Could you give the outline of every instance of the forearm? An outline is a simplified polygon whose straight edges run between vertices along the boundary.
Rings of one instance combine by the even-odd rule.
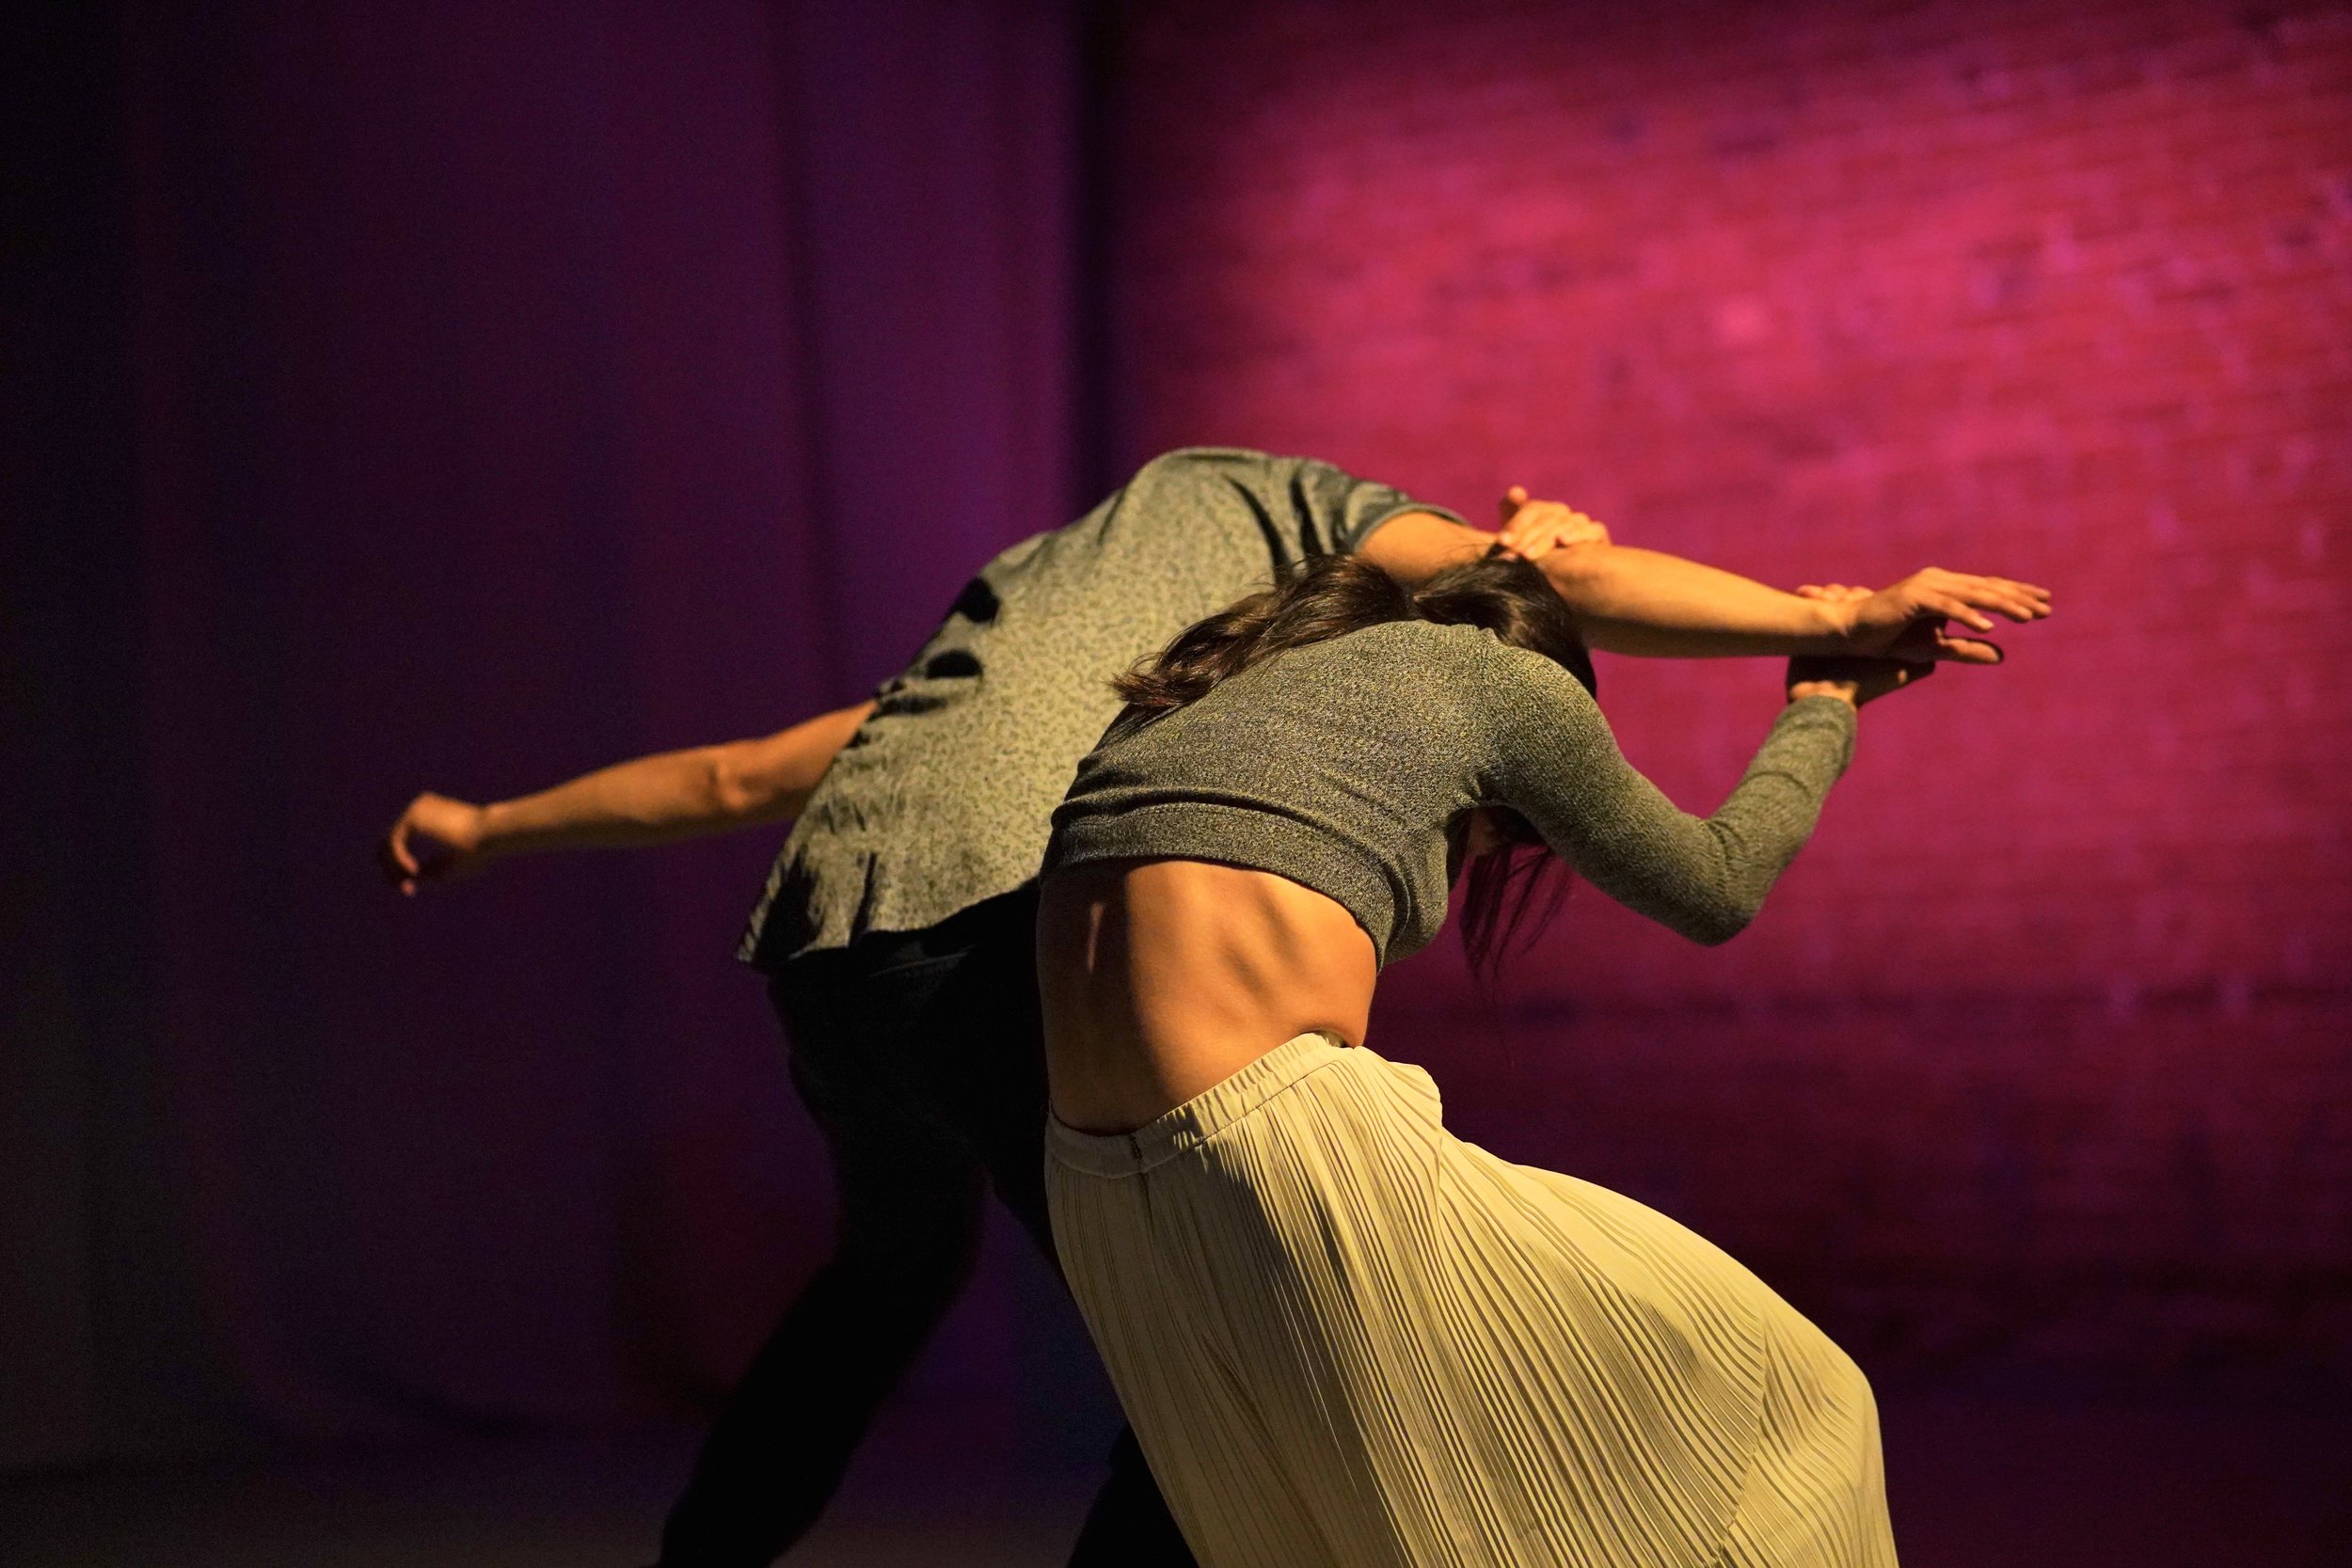
[[[796,816],[843,744],[872,709],[869,704],[819,716],[773,736],[649,755],[605,768],[535,794],[486,806],[480,852],[489,856],[594,847],[642,847],[712,834]]]
[[[1534,562],[1576,614],[1589,645],[1611,652],[1651,657],[1786,656],[1845,651],[1838,607],[1785,593],[1743,577],[1668,554],[1609,543],[1572,543],[1548,550]],[[1497,536],[1430,514],[1407,512],[1381,526],[1362,546],[1363,556],[1407,584],[1417,584],[1445,568],[1483,556]]]
[[[1501,795],[1584,878],[1611,898],[1695,941],[1711,944],[1730,939],[1755,916],[1768,890],[1810,833],[1826,792],[1849,761],[1854,736],[1854,707],[1830,694],[1791,704],[1773,727],[1740,781],[1711,818],[1683,813],[1625,760],[1593,700],[1570,678],[1523,658],[1515,665],[1499,662],[1486,688],[1494,703],[1494,770]]]
[[[723,783],[723,746],[706,746],[637,758],[586,774],[535,794],[492,803],[485,808],[481,852],[487,856],[592,847],[629,847],[658,844],[727,830],[744,823],[743,814],[729,803]]]
[[[1620,654],[1680,657],[1789,655],[1836,652],[1844,646],[1836,607],[1785,593],[1739,575],[1660,552],[1612,544],[1579,544],[1551,550],[1536,563],[1574,611],[1590,646]]]

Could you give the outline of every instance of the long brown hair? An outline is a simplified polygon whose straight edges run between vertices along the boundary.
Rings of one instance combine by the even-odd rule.
[[[1539,570],[1520,558],[1492,555],[1444,570],[1411,591],[1359,556],[1328,555],[1309,558],[1264,591],[1250,595],[1183,631],[1161,654],[1113,681],[1132,715],[1144,718],[1187,705],[1225,680],[1280,653],[1389,622],[1420,621],[1484,627],[1506,643],[1542,655],[1565,668],[1589,692],[1597,689],[1594,670],[1574,618]],[[1475,974],[1490,984],[1505,953],[1525,946],[1556,911],[1569,886],[1565,868],[1523,817],[1504,805],[1485,808],[1505,844],[1500,850],[1469,859],[1460,878],[1463,941]]]

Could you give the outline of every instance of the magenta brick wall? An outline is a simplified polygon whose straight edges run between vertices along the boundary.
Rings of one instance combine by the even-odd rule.
[[[1510,980],[1500,1014],[1479,1006],[1450,951],[1406,965],[1389,989],[1378,1043],[1431,1062],[1472,1136],[1637,1193],[1723,1240],[1882,1367],[1962,1362],[2352,1373],[2352,12],[2341,7],[2051,4],[1564,6],[1169,0],[1136,7],[1120,46],[1115,316],[1124,455],[1204,440],[1323,454],[1472,512],[1511,481],[1579,501],[1639,541],[1774,579],[1883,580],[1924,563],[2008,572],[2055,585],[2063,610],[1994,674],[1960,671],[1868,714],[1859,764],[1757,927],[1723,951],[1691,949],[1586,894]],[[1608,661],[1603,691],[1629,754],[1687,807],[1712,809],[1772,712],[1773,673],[1753,664],[1670,668]]]

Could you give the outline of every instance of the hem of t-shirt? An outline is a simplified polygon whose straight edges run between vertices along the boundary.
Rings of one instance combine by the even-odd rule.
[[[771,903],[755,911],[739,940],[734,955],[737,961],[764,975],[773,976],[793,959],[804,954],[847,943],[828,943],[818,925],[804,919],[797,923],[801,928],[789,935]]]
[[[1029,887],[1037,875],[1001,882],[999,878],[967,879],[964,892],[932,899],[909,895],[882,898],[855,913],[821,910],[796,896],[791,886],[781,887],[757,906],[735,949],[736,960],[766,975],[777,975],[802,958],[846,950],[872,938],[918,936],[935,930],[981,905]]]
[[[1116,861],[1186,859],[1279,875],[1332,899],[1345,909],[1373,942],[1376,958],[1384,968],[1398,925],[1396,894],[1386,878],[1366,870],[1359,850],[1352,851],[1325,829],[1291,817],[1229,803],[1172,801],[1133,808],[1109,816],[1077,818],[1058,827],[1046,862],[1046,874]],[[1261,842],[1235,846],[1228,837],[1238,819],[1248,822],[1248,832]],[[1387,927],[1387,939],[1376,927]]]

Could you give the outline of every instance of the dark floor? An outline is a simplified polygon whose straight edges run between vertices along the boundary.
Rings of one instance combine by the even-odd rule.
[[[1883,1401],[1897,1535],[1909,1568],[2345,1568],[2352,1563],[2352,1414],[2182,1406],[2116,1399],[1895,1393]],[[690,1452],[686,1433],[655,1431],[618,1437],[356,1453],[276,1466],[24,1477],[0,1481],[0,1562],[10,1568],[395,1568],[628,1567],[647,1560],[666,1490]],[[955,1407],[899,1408],[877,1431],[826,1527],[787,1561],[808,1568],[1056,1564],[1083,1510],[1088,1480],[1003,1459],[1003,1443],[972,1443]]]
[[[597,1438],[467,1444],[345,1454],[278,1465],[15,1478],[0,1481],[0,1564],[9,1568],[631,1568],[651,1561],[661,1513],[693,1449],[689,1432],[651,1431]],[[827,1520],[788,1561],[825,1568],[968,1564],[982,1568],[1058,1562],[1085,1506],[1082,1477],[1064,1480],[953,1462],[947,1441],[958,1424],[953,1410],[900,1410],[876,1432]]]

